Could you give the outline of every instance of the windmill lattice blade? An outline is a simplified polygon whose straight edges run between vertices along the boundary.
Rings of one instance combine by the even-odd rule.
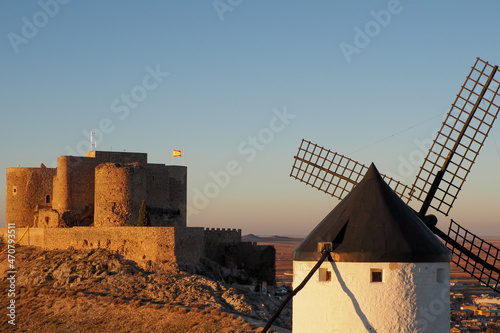
[[[499,81],[492,78],[498,70],[498,66],[493,66],[477,57],[477,60],[455,100],[434,141],[413,185],[413,197],[423,202],[427,201],[430,206],[447,216],[489,132],[492,125],[498,114],[500,106]],[[433,194],[431,188],[436,178],[442,178]],[[424,207],[424,214],[428,207]],[[426,198],[430,193],[431,197]]]
[[[368,169],[368,167],[349,158],[324,148],[306,140],[302,140],[292,168],[290,176],[315,188],[339,199],[343,199],[361,180]],[[388,176],[382,175],[383,178],[400,197],[410,199],[410,188]]]
[[[500,249],[491,244],[470,232],[456,223],[452,219],[450,225],[448,232],[449,239],[450,238],[467,250],[459,249],[448,242],[446,244],[452,253],[452,261],[470,275],[495,291],[500,292],[499,284],[500,278],[500,270],[497,266],[499,262]],[[479,261],[473,257],[478,256],[481,260]],[[471,252],[466,254],[466,251]],[[480,261],[485,261],[482,264]]]

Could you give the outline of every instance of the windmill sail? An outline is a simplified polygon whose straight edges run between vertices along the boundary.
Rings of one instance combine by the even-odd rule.
[[[315,188],[341,200],[359,183],[368,169],[368,167],[347,157],[303,139],[300,146],[293,165],[290,176]],[[385,181],[401,198],[410,199],[410,187],[385,175],[381,175]]]
[[[424,202],[419,216],[424,216],[428,208],[431,207],[444,214],[448,214],[487,136],[492,125],[498,114],[500,106],[500,82],[494,79],[494,75],[498,72],[498,66],[493,66],[478,58],[476,62],[462,87],[426,157],[413,185],[412,197]]]
[[[499,248],[471,233],[452,220],[447,234],[435,226],[436,218],[425,219],[429,206],[444,214],[448,215],[467,176],[500,110],[500,81],[494,77],[500,69],[478,58],[455,100],[411,188],[382,174],[383,178],[400,197],[410,201],[413,197],[423,202],[418,217],[432,223],[425,223],[433,232],[444,241],[453,254],[453,262],[474,278],[495,291],[500,292]],[[290,176],[315,188],[339,199],[343,199],[358,183],[362,179],[368,168],[364,165],[344,156],[331,151],[303,139],[295,158]]]
[[[470,232],[456,223],[455,221],[451,220],[447,236],[446,244],[452,253],[452,261],[458,266],[485,285],[491,288],[497,292],[500,292],[500,271],[497,267],[499,259],[500,249]]]

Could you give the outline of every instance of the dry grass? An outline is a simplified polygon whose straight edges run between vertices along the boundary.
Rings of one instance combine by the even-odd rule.
[[[63,250],[41,252],[25,247],[20,247],[15,255],[25,259],[16,261],[17,275],[16,292],[16,326],[12,327],[7,321],[7,280],[3,277],[7,269],[7,261],[5,257],[0,257],[0,319],[0,331],[37,332],[217,332],[258,332],[270,315],[270,309],[279,305],[277,299],[253,293],[246,287],[238,286],[230,287],[195,274],[158,271],[140,271],[133,274],[124,269],[131,265],[119,257],[103,250],[95,251],[85,251]],[[95,270],[96,263],[108,267],[105,279],[95,277],[103,275]],[[288,327],[292,317],[288,313],[286,318],[278,324]],[[69,279],[75,274],[75,269],[80,272],[79,279]],[[233,312],[245,316],[246,320],[232,314]]]
[[[231,314],[221,313],[218,309],[208,308],[202,311],[203,315],[196,308],[191,310],[178,306],[173,307],[150,303],[143,304],[137,300],[126,302],[122,299],[107,297],[90,297],[58,290],[45,291],[37,294],[30,290],[22,288],[16,303],[16,327],[12,327],[4,320],[0,321],[0,331],[25,332],[155,332],[219,332],[223,333],[236,332],[251,332],[256,330],[241,318],[236,318]],[[7,294],[1,293],[0,300],[1,309],[6,309]],[[2,316],[5,317],[5,310],[1,310]]]

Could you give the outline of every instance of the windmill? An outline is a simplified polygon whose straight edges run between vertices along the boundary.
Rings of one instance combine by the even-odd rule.
[[[410,187],[388,176],[382,175],[383,180],[407,203],[414,198],[422,203],[417,215],[429,228],[433,233],[442,239],[453,254],[453,262],[471,276],[495,291],[500,293],[500,249],[462,227],[455,221],[451,220],[447,233],[437,228],[437,218],[433,215],[426,215],[429,207],[448,216],[453,205],[499,112],[500,106],[500,82],[493,77],[499,72],[498,68],[478,58],[473,66],[443,123],[420,169],[413,185]],[[292,168],[290,176],[338,199],[343,199],[361,180],[367,171],[368,167],[349,158],[306,140],[302,140]]]

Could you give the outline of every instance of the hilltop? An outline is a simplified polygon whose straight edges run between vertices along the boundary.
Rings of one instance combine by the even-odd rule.
[[[276,235],[270,236],[258,236],[253,234],[249,234],[247,235],[243,235],[242,237],[242,241],[253,242],[269,243],[276,242],[280,242],[297,241],[301,240],[301,238],[297,238],[281,236]]]
[[[259,332],[280,304],[280,299],[254,292],[252,286],[224,283],[225,274],[219,266],[207,260],[197,267],[189,268],[195,273],[184,271],[173,265],[158,266],[145,270],[116,254],[102,249],[94,250],[62,250],[44,251],[31,247],[18,247],[16,255],[17,278],[16,282],[17,328],[23,331],[65,332],[70,331],[101,332],[105,331],[120,332],[138,331],[151,332]],[[291,328],[291,308],[284,310],[276,324]],[[6,286],[7,257],[0,256],[0,283]],[[6,309],[7,289],[2,287],[0,305],[2,309]],[[0,324],[0,331],[13,328],[3,320]]]

